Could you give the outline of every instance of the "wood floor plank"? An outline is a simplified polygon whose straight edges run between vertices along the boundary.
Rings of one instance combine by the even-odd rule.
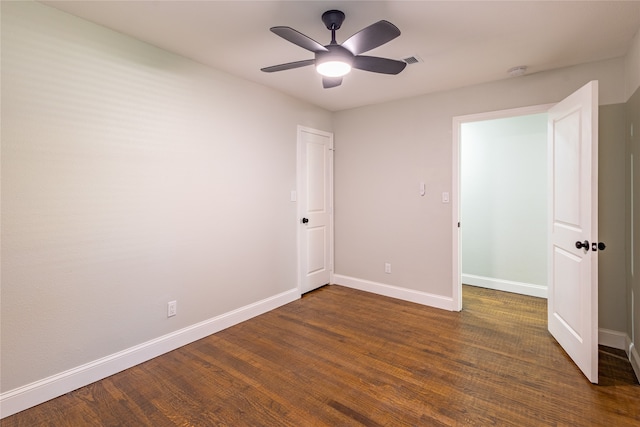
[[[0,421],[0,427],[53,425],[58,426],[128,425],[135,426],[441,426],[640,426],[640,389],[624,351],[600,347],[600,385],[591,385],[546,330],[546,303],[544,299],[463,286],[463,312],[450,312],[334,285],[311,292],[296,301],[93,384]]]

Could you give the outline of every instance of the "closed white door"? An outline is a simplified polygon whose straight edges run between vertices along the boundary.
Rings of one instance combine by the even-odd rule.
[[[548,126],[549,132],[549,185],[551,196],[549,207],[549,231],[548,330],[592,383],[598,383],[598,259],[597,255],[598,231],[597,223],[598,191],[598,81],[592,81],[549,110]]]
[[[298,127],[298,167],[299,233],[299,286],[302,293],[315,289],[330,282],[332,267],[332,217],[333,213],[332,190],[333,158],[333,134],[303,127]]]

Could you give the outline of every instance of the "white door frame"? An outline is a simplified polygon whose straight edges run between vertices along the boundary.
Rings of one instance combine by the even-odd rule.
[[[452,307],[454,311],[458,311],[462,310],[461,252],[460,235],[460,148],[461,126],[465,123],[496,119],[515,117],[543,113],[547,112],[554,104],[538,105],[480,113],[453,117],[453,124],[452,133],[453,137],[452,152],[452,192],[451,196],[452,210],[452,222],[453,226],[452,235],[452,275],[453,279],[452,288]]]
[[[297,161],[296,166],[296,197],[297,205],[296,212],[297,256],[297,285],[300,295],[307,291],[303,290],[302,271],[302,255],[303,251],[302,242],[302,233],[301,220],[306,213],[302,211],[302,203],[299,203],[306,195],[303,185],[304,159],[303,160],[301,146],[302,140],[301,133],[306,132],[329,137],[330,139],[330,150],[332,155],[334,151],[333,138],[333,133],[299,125],[298,124],[296,136],[297,140],[296,146],[297,152],[296,157]],[[329,156],[329,184],[328,193],[330,210],[329,215],[329,255],[330,283],[333,283],[334,271],[334,202],[333,198],[334,190],[334,172],[333,155]]]

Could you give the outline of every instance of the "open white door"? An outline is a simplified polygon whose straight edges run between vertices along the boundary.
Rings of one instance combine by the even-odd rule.
[[[298,197],[299,201],[298,210],[300,223],[299,236],[299,268],[300,276],[299,280],[301,293],[307,292],[329,283],[331,279],[332,263],[332,213],[333,134],[325,132],[302,127],[298,127]]]
[[[549,214],[549,233],[548,328],[550,332],[591,382],[598,383],[598,259],[597,254],[598,226],[598,81],[592,81],[550,109],[548,121],[549,189],[550,193]]]

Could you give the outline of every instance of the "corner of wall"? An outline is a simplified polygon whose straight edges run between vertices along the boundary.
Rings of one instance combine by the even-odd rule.
[[[628,100],[640,86],[640,28],[633,38],[631,46],[625,57],[625,95]]]

